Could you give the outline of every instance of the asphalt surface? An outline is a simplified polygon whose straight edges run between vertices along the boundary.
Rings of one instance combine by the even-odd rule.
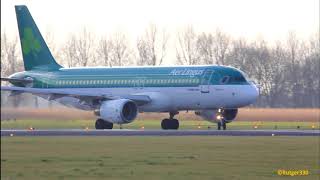
[[[224,130],[226,131],[220,130],[221,131],[215,130],[130,130],[126,129],[102,130],[96,130],[74,129],[67,129],[37,130],[23,130],[1,129],[1,136],[320,136],[320,130]]]

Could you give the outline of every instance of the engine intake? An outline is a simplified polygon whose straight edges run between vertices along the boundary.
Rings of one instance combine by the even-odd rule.
[[[120,124],[124,124],[131,123],[136,117],[138,113],[138,109],[136,104],[132,101],[128,99],[118,99],[116,100],[110,100],[102,102],[102,103],[99,109],[95,111],[95,115],[99,116],[104,120],[113,123]]]
[[[224,109],[222,112],[222,116],[228,121],[230,121],[234,120],[238,112],[238,109]]]

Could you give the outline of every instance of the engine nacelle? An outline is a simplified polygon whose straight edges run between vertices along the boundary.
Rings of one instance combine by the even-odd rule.
[[[237,114],[238,110],[239,109],[222,109],[219,113],[219,110],[206,110],[196,111],[195,114],[199,116],[208,121],[213,122],[218,122],[221,121],[217,118],[219,114],[220,115],[223,116],[226,122],[230,122],[234,120]]]
[[[238,109],[225,109],[223,110],[222,111],[222,115],[228,123],[229,122],[230,122],[234,120],[238,112]]]
[[[136,117],[138,113],[138,109],[136,104],[132,101],[128,99],[118,99],[116,100],[110,100],[102,102],[102,103],[99,110],[95,111],[96,115],[101,117],[104,120],[112,123],[121,124],[126,124],[132,122]]]
[[[217,110],[202,110],[200,111],[196,111],[195,114],[203,118],[204,120],[211,121],[215,122],[217,120],[216,118],[216,114]]]

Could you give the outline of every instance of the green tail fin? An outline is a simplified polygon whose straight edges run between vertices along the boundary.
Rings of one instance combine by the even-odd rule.
[[[26,71],[33,70],[55,71],[62,68],[55,60],[52,55],[40,32],[35,23],[27,7],[23,5],[18,5],[20,6],[15,6],[16,13],[21,44],[23,57],[24,65]]]

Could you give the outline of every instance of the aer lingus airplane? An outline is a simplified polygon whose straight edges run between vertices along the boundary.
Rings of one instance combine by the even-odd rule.
[[[207,120],[218,124],[218,128],[226,129],[226,124],[234,120],[240,107],[246,106],[254,102],[258,96],[257,86],[247,80],[245,74],[241,71],[232,67],[212,65],[194,66],[150,67],[121,67],[77,68],[64,68],[56,62],[35,23],[26,6],[15,6],[25,71],[16,73],[0,80],[10,82],[13,86],[2,86],[1,91],[10,91],[12,96],[22,93],[30,93],[51,101],[55,101],[67,106],[89,111],[93,111],[97,118],[95,125],[96,129],[112,129],[114,124],[124,124],[133,122],[139,112],[169,112],[169,118],[162,120],[161,125],[162,129],[179,129],[179,121],[173,117],[180,111],[194,110],[196,114]]]

